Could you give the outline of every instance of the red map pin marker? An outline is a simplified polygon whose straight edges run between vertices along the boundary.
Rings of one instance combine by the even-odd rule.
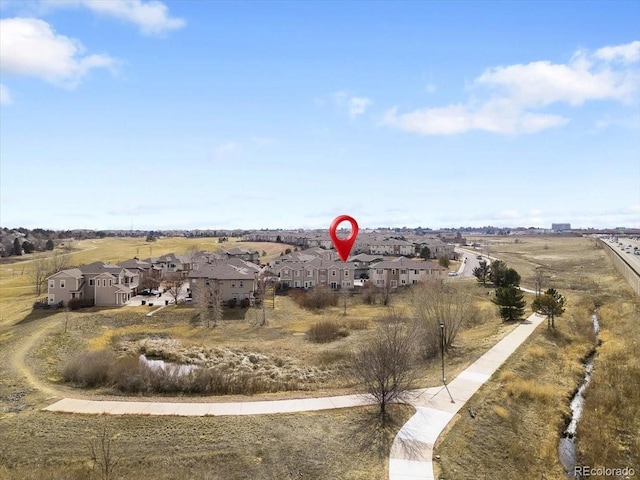
[[[343,262],[346,262],[348,258],[358,233],[358,225],[355,219],[347,215],[340,215],[333,220],[329,229],[329,233],[335,248]],[[336,232],[339,224],[347,220],[351,225],[351,232],[349,236],[343,239],[339,238]]]

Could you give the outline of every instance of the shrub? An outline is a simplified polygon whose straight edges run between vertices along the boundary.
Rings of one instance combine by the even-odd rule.
[[[248,298],[243,298],[240,302],[240,306],[243,308],[248,308],[250,305],[250,299]]]
[[[301,291],[296,291],[293,295],[293,299],[300,307],[308,309],[322,309],[328,306],[336,306],[338,302],[338,296],[327,286],[317,286],[310,289],[305,292]]]
[[[341,337],[345,337],[349,335],[348,331],[346,329],[335,322],[326,320],[315,323],[307,332],[307,338],[314,343],[325,343],[333,341]]]
[[[364,330],[368,329],[368,320],[366,319],[352,319],[347,322],[347,325],[348,329],[353,330]]]
[[[235,308],[235,307],[237,304],[237,299],[235,298],[230,298],[226,303],[226,305],[230,308]]]
[[[77,310],[82,308],[86,308],[94,306],[94,301],[93,299],[81,298],[73,298],[68,301],[68,308],[71,310]]]
[[[65,381],[77,384],[86,387],[105,386],[109,380],[109,368],[115,359],[115,354],[109,350],[103,350],[94,352],[84,352],[79,354],[67,361],[63,367],[62,374]]]

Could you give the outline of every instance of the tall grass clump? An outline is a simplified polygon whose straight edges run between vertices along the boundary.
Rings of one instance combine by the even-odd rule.
[[[310,327],[306,334],[308,340],[314,343],[327,343],[349,335],[348,330],[337,323],[338,322],[324,320],[316,323]]]
[[[84,352],[79,354],[67,361],[62,370],[62,375],[65,382],[74,383],[83,387],[95,387],[107,384],[109,379],[109,369],[115,358],[115,354],[109,350],[104,350],[93,352]]]

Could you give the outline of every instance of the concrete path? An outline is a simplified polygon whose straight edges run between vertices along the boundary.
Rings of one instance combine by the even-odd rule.
[[[442,386],[415,390],[410,393],[408,402],[416,408],[416,412],[397,434],[391,449],[389,467],[389,480],[434,480],[432,460],[433,447],[439,435],[456,414],[475,393],[536,328],[545,318],[533,314],[448,384],[448,391]],[[128,401],[100,401],[65,398],[45,408],[45,411],[87,414],[136,415],[215,416],[273,414],[323,410],[370,405],[374,403],[369,397],[353,395],[287,400],[218,403],[195,403]]]
[[[448,384],[448,392],[444,387],[433,388],[422,390],[409,401],[416,409],[414,416],[401,428],[392,445],[389,466],[389,480],[434,480],[432,459],[433,447],[439,435],[456,414],[465,404],[502,364],[528,337],[544,319],[544,317],[533,314]]]
[[[90,414],[131,415],[165,415],[188,416],[218,416],[241,415],[254,415],[313,411],[369,405],[375,403],[370,399],[358,394],[352,395],[315,398],[283,400],[218,403],[167,402],[125,401],[99,401],[65,398],[45,408],[45,411]]]

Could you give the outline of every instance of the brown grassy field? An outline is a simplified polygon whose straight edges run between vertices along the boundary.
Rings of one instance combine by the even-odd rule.
[[[518,238],[508,237],[491,243],[491,254],[504,260],[522,275],[524,286],[533,287],[536,266],[542,268],[549,277],[549,284],[567,297],[568,303],[565,314],[556,320],[557,330],[550,333],[543,324],[480,390],[469,402],[477,415],[473,419],[466,413],[458,416],[454,425],[438,441],[435,452],[442,457],[437,464],[441,478],[470,479],[565,479],[558,457],[558,441],[570,415],[569,401],[584,373],[582,360],[595,344],[589,317],[596,307],[600,307],[602,344],[597,353],[593,380],[587,392],[587,405],[577,433],[578,464],[605,467],[632,466],[639,472],[640,390],[640,372],[638,366],[638,348],[640,333],[637,327],[639,307],[638,299],[591,239],[554,237]]]
[[[257,326],[263,312],[255,309],[230,309],[216,328],[207,329],[193,322],[195,308],[185,305],[171,306],[147,318],[148,307],[94,308],[76,312],[29,312],[34,297],[29,286],[28,261],[1,265],[2,295],[4,328],[0,327],[0,349],[5,360],[0,365],[0,444],[9,446],[0,451],[1,478],[87,478],[89,464],[88,443],[102,423],[103,418],[44,413],[38,410],[61,396],[113,398],[113,391],[78,389],[61,383],[60,367],[71,355],[83,350],[93,351],[111,347],[118,342],[156,335],[178,340],[184,345],[218,346],[289,359],[302,367],[313,366],[337,373],[301,391],[253,395],[252,400],[326,395],[358,391],[358,386],[341,370],[354,348],[368,341],[380,316],[409,313],[408,299],[402,295],[393,296],[391,306],[365,305],[357,296],[348,299],[346,317],[342,302],[319,313],[302,309],[288,297],[276,297],[275,310],[266,305],[266,326]],[[281,416],[194,419],[130,417],[109,419],[123,458],[117,478],[139,478],[140,472],[160,478],[337,478],[385,478],[389,443],[411,411],[394,407],[394,422],[382,428],[373,421],[371,409],[363,409]],[[456,375],[514,327],[501,323],[483,291],[472,282],[459,284],[473,296],[482,312],[479,321],[460,333],[447,362],[448,376]],[[143,254],[150,246],[136,240],[108,239],[75,243],[72,265],[98,260],[113,261]],[[314,323],[327,319],[345,326],[350,335],[334,342],[319,345],[307,341],[304,334]],[[190,245],[187,239],[162,239],[151,245],[153,255],[189,250]],[[424,364],[421,382],[430,386],[439,382],[440,363],[435,360]],[[287,245],[254,244],[245,246],[267,251],[266,259],[278,255]],[[246,396],[228,395],[218,401],[247,400]],[[174,401],[200,401],[198,397],[169,397]],[[215,249],[219,244],[199,244],[196,248]],[[24,296],[12,296],[22,284]]]
[[[373,478],[385,478],[388,467],[388,452],[396,432],[413,413],[412,407],[396,405],[390,408],[391,420],[385,425],[380,424],[374,407],[293,414],[234,417],[110,417],[34,412],[2,420],[0,424],[0,479],[15,480],[100,479],[99,469],[92,472],[90,445],[93,438],[100,438],[105,424],[113,441],[113,455],[118,462],[112,479],[138,479],[143,478],[166,479],[238,480],[243,479],[338,479],[369,480]]]

